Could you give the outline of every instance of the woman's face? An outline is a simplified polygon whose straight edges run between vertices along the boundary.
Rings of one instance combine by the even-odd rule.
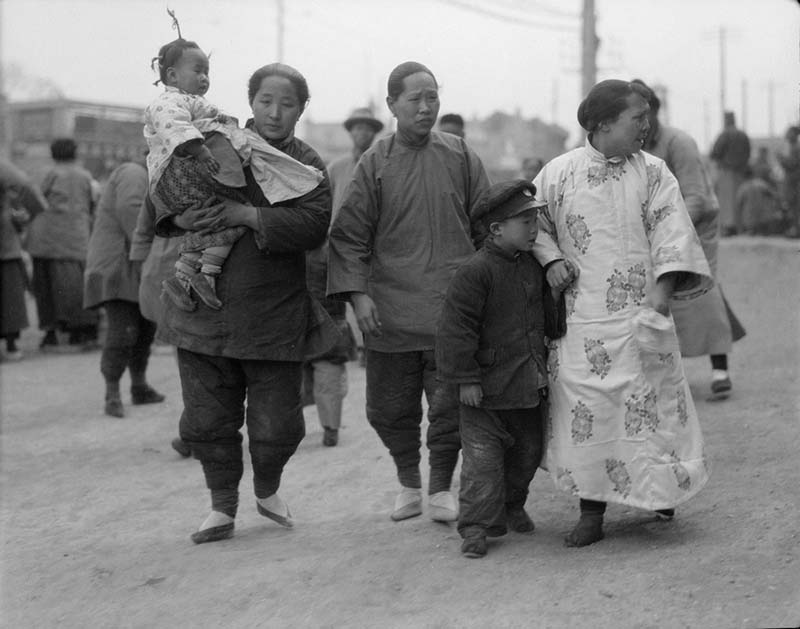
[[[279,141],[283,140],[291,135],[304,108],[304,103],[300,102],[294,86],[290,80],[281,76],[272,75],[264,78],[251,103],[251,107],[256,131],[268,141]]]
[[[627,97],[628,107],[620,113],[617,119],[612,122],[603,123],[604,147],[604,152],[607,156],[620,155],[629,155],[637,152],[644,146],[650,126],[648,116],[649,106],[646,100],[638,94],[634,93]]]
[[[398,130],[416,137],[422,139],[429,135],[437,119],[440,105],[438,97],[438,88],[432,76],[425,72],[419,72],[408,76],[403,80],[404,88],[403,92],[395,98],[387,97],[387,103],[391,111],[396,118]]]

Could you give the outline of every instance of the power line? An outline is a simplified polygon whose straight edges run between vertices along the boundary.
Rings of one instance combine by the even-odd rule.
[[[559,30],[574,33],[578,25],[571,26],[563,24],[550,24],[538,21],[522,16],[510,15],[472,4],[463,0],[439,0],[440,2],[464,9],[502,21],[519,25],[523,25],[548,30]]]

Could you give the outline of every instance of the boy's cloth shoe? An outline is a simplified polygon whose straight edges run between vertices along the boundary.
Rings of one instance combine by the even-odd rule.
[[[451,492],[447,491],[442,491],[429,496],[429,506],[430,516],[432,520],[440,522],[449,522],[456,521],[458,517],[457,505]]]
[[[523,508],[514,508],[506,510],[506,518],[508,526],[511,530],[520,533],[528,533],[534,531],[535,527],[534,522]]]
[[[461,546],[461,551],[464,556],[470,558],[479,558],[484,557],[487,553],[487,542],[485,536],[472,536],[464,539]]]
[[[420,488],[413,488],[403,487],[395,500],[394,509],[390,517],[394,521],[399,521],[413,517],[419,516],[422,512],[422,492]]]
[[[565,537],[565,545],[568,547],[582,547],[596,542],[603,539],[604,535],[602,530],[603,514],[589,514],[583,513],[574,529]]]
[[[338,430],[336,429],[324,427],[323,444],[325,446],[332,447],[338,445]]]
[[[675,514],[675,509],[662,509],[655,511],[656,517],[661,520],[668,521],[673,519]]]
[[[124,412],[123,405],[119,397],[113,397],[105,399],[105,414],[114,417],[120,418],[124,417]]]
[[[131,392],[132,404],[137,405],[149,404],[162,402],[165,400],[165,396],[159,393],[150,386],[148,385],[135,385],[131,387]]]
[[[164,293],[170,300],[174,306],[183,311],[192,312],[197,309],[197,303],[191,297],[179,280],[173,276],[162,281],[162,289]]]
[[[187,458],[191,456],[191,448],[189,444],[181,439],[182,438],[177,437],[172,440],[171,445],[174,450],[179,453],[182,457]]]

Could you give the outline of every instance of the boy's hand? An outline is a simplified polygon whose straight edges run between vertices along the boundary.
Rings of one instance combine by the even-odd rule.
[[[550,265],[546,272],[546,278],[550,286],[555,289],[562,291],[579,276],[579,271],[569,260],[558,260]]]
[[[215,174],[219,172],[220,168],[220,165],[214,157],[209,149],[204,144],[195,157],[211,174]]]
[[[478,407],[481,403],[483,395],[480,384],[461,384],[459,387],[459,398],[461,403],[467,406]]]

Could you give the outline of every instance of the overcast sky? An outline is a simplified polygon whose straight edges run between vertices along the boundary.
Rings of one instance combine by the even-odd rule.
[[[575,112],[580,99],[580,0],[285,0],[284,61],[298,68],[310,82],[311,102],[306,115],[317,121],[343,120],[351,109],[374,99],[382,116],[387,116],[384,102],[387,75],[396,64],[411,59],[427,64],[441,84],[442,111],[484,116],[498,110],[540,117],[576,132]],[[175,9],[185,38],[195,40],[211,57],[211,88],[206,98],[243,120],[248,114],[245,83],[254,69],[278,59],[277,0],[0,0],[0,52],[9,82],[16,72],[53,81],[70,98],[144,107],[158,92],[149,63],[161,44],[176,38],[165,7]],[[766,136],[769,126],[769,84],[773,84],[773,127],[777,135],[798,119],[798,82],[800,78],[800,9],[794,0],[596,0],[600,46],[598,78],[637,78],[669,88],[669,122],[692,133],[704,148],[720,129],[720,27],[726,31],[726,102],[752,136]],[[500,20],[489,13],[501,13],[509,17]]]

